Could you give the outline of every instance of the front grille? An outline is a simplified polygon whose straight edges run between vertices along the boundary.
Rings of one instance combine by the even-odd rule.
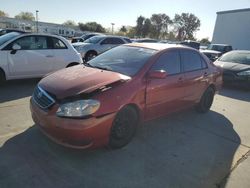
[[[47,109],[52,106],[55,102],[55,100],[45,91],[41,88],[42,87],[37,86],[34,91],[32,98],[33,100],[39,107],[43,109]]]

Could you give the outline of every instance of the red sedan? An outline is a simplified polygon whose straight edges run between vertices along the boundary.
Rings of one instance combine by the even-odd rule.
[[[151,120],[178,111],[195,106],[198,112],[207,112],[211,107],[215,93],[221,87],[222,79],[221,70],[210,63],[208,59],[197,50],[179,45],[140,43],[142,44],[130,44],[117,47],[110,50],[98,56],[90,61],[86,64],[64,69],[56,72],[42,79],[36,87],[31,100],[30,106],[34,122],[47,136],[56,142],[65,146],[76,148],[93,148],[107,145],[113,148],[119,148],[124,146],[130,142],[136,131],[137,125],[141,122]]]

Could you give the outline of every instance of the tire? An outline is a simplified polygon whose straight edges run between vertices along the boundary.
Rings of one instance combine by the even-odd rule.
[[[201,113],[205,113],[209,111],[209,110],[212,105],[215,93],[214,89],[211,87],[209,87],[203,94],[199,102],[196,107],[196,110]]]
[[[5,73],[1,70],[0,71],[0,85],[4,85],[4,84],[6,81]]]
[[[85,57],[85,62],[87,62],[97,56],[97,53],[93,51],[91,51],[87,53]]]
[[[121,148],[128,144],[132,139],[134,135],[136,132],[138,121],[138,117],[137,113],[135,109],[129,106],[127,106],[118,112],[113,122],[113,123],[110,134],[109,145],[110,148],[115,149]]]

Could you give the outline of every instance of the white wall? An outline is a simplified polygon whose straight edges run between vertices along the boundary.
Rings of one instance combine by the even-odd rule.
[[[229,11],[221,12],[217,13],[217,17],[213,35],[212,43],[217,43],[228,44],[232,45],[233,49],[250,50],[250,9],[245,9],[244,11],[242,10],[237,11],[237,9],[234,13],[233,11]]]

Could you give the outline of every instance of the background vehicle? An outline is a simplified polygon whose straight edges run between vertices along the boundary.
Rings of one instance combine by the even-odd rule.
[[[188,46],[194,48],[198,50],[200,49],[200,43],[195,41],[187,40],[188,41],[184,41],[180,42],[180,44]]]
[[[8,33],[12,32],[16,32],[22,34],[27,32],[15,29],[0,29],[0,36],[1,36]]]
[[[140,43],[155,43],[160,42],[158,40],[147,38],[143,38],[145,39],[134,39],[133,42]]]
[[[4,35],[0,37],[0,78],[1,82],[7,80],[28,78],[41,77],[51,72],[67,67],[82,63],[82,60],[80,54],[76,52],[76,51],[67,40],[62,37],[52,35],[42,34],[21,34],[13,32]]]
[[[104,34],[96,33],[87,33],[89,34],[85,34],[80,37],[76,37],[72,38],[71,44],[72,43],[83,42],[88,39],[94,36],[106,36]]]
[[[100,54],[112,48],[122,44],[129,43],[128,39],[124,37],[114,36],[95,36],[88,39],[82,43],[76,43],[72,44],[75,49],[80,53],[82,57],[86,62],[90,60]]]
[[[200,51],[205,54],[212,62],[219,58],[219,57],[225,53],[230,51],[232,50],[232,46],[231,45],[223,44],[210,44],[207,49],[203,50]]]
[[[221,70],[209,62],[207,58],[197,50],[179,45],[153,44],[146,43],[142,44],[135,44],[131,43],[114,48],[98,56],[87,63],[85,67],[81,66],[76,66],[56,72],[41,80],[34,92],[31,102],[31,110],[33,119],[46,135],[56,142],[69,147],[78,148],[98,147],[99,146],[108,145],[112,148],[119,148],[124,146],[130,142],[136,131],[137,124],[141,121],[147,121],[187,108],[195,106],[198,111],[204,113],[208,111],[211,107],[216,90],[219,89],[222,81],[221,74]],[[78,75],[72,78],[72,74]],[[46,100],[46,104],[42,103]]]
[[[222,56],[216,61],[213,63],[217,66],[222,68],[223,70],[223,80],[225,84],[233,84],[244,87],[244,88],[249,89],[250,89],[250,51],[244,51],[237,50],[226,53]]]

